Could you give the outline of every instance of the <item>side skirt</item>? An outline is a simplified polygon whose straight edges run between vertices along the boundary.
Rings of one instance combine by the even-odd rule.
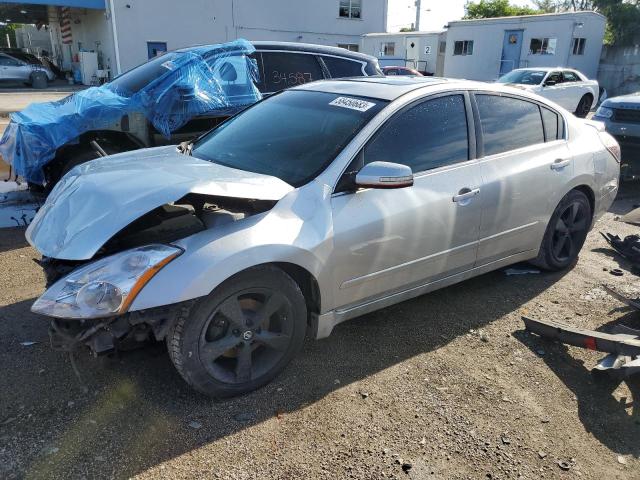
[[[428,283],[415,286],[405,290],[368,301],[359,305],[336,309],[317,316],[317,327],[316,340],[328,337],[336,325],[351,319],[422,295],[460,282],[512,264],[533,259],[537,256],[537,250],[528,250],[478,267]]]

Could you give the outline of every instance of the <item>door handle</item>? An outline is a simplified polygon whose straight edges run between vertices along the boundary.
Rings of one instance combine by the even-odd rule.
[[[572,160],[568,159],[557,159],[551,164],[550,168],[553,170],[560,170],[564,168],[570,164]]]
[[[469,203],[468,201],[480,193],[480,188],[472,189],[465,187],[460,190],[457,195],[453,196],[452,201],[460,204],[465,205]]]

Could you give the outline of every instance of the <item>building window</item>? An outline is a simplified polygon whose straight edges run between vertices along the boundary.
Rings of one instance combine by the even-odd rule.
[[[382,56],[394,56],[395,54],[395,42],[384,42],[383,41],[381,50]]]
[[[585,38],[574,38],[573,40],[573,44],[572,51],[573,55],[584,55],[585,46],[586,40]]]
[[[338,47],[346,49],[353,52],[359,52],[359,45],[357,44],[338,44]]]
[[[555,55],[557,40],[556,38],[532,38],[530,44],[530,49],[529,53],[532,55]]]
[[[454,46],[454,55],[473,55],[474,40],[466,40],[464,41],[455,41]]]
[[[361,4],[362,0],[340,0],[339,7],[339,15],[341,18],[360,19],[361,17]]]
[[[446,41],[440,41],[439,44],[439,52],[440,54],[444,54],[446,51]]]

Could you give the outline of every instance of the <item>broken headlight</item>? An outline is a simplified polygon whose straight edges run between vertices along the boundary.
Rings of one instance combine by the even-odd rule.
[[[78,268],[57,282],[42,295],[30,309],[35,313],[61,318],[82,319],[107,317],[125,313],[137,295],[147,282],[163,267],[183,252],[180,248],[166,245],[150,245],[129,250],[101,259]]]

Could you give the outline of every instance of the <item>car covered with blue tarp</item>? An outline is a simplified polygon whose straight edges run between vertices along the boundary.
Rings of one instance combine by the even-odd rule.
[[[144,115],[155,130],[168,137],[192,118],[211,112],[232,112],[238,108],[254,103],[262,97],[255,84],[258,80],[257,64],[248,56],[256,50],[248,41],[238,40],[227,44],[200,47],[168,53],[122,75],[111,82],[99,87],[92,87],[55,102],[32,104],[21,112],[13,114],[0,144],[0,153],[13,167],[17,173],[32,183],[45,183],[43,167],[55,157],[59,148],[75,140],[84,132],[106,129],[128,115],[139,113]]]
[[[129,71],[100,87],[92,87],[55,102],[32,104],[22,111],[14,114],[0,142],[0,156],[13,167],[15,174],[24,178],[36,189],[46,185],[46,192],[68,171],[77,165],[99,157],[145,147],[178,143],[189,140],[213,128],[230,116],[260,100],[264,96],[298,84],[325,78],[372,75],[380,74],[376,58],[339,48],[280,42],[250,42],[241,39],[228,43],[182,49],[167,53]]]

